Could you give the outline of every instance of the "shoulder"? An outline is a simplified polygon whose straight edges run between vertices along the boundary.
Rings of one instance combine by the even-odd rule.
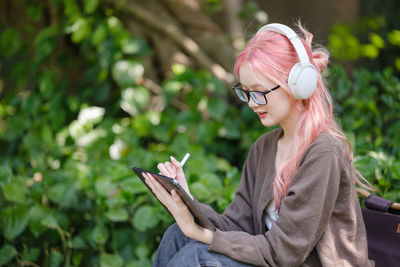
[[[344,161],[348,161],[347,149],[348,149],[343,140],[325,131],[320,134],[311,144],[305,152],[303,156],[303,161],[305,157],[320,155],[329,155],[334,158],[342,162]]]
[[[282,128],[277,128],[272,130],[271,130],[266,133],[265,133],[258,138],[253,145],[253,149],[254,148],[258,149],[268,147],[276,143],[282,133]]]
[[[260,160],[266,162],[264,161],[268,161],[269,158],[273,156],[274,152],[276,149],[277,140],[278,140],[282,132],[282,128],[278,128],[267,132],[259,137],[254,143],[250,149],[247,159],[253,162],[256,162]]]
[[[310,146],[310,149],[315,150],[325,151],[329,151],[337,153],[344,153],[345,147],[344,141],[335,136],[325,131],[324,131],[314,140]]]

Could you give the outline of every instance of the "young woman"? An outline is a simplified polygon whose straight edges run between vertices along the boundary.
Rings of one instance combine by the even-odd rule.
[[[237,58],[234,71],[240,83],[233,87],[238,97],[256,113],[264,126],[280,125],[280,127],[261,136],[252,147],[243,168],[242,178],[233,201],[222,214],[218,214],[209,206],[199,203],[200,207],[218,229],[214,232],[203,228],[196,224],[188,209],[175,192],[170,195],[150,174],[145,174],[146,181],[160,200],[170,211],[177,223],[168,229],[163,238],[152,266],[364,266],[374,266],[368,258],[366,234],[354,182],[359,182],[352,164],[352,152],[350,144],[334,120],[332,112],[332,100],[324,84],[321,73],[328,64],[328,53],[323,49],[311,50],[312,34],[298,26],[305,38],[299,37],[293,30],[283,24],[268,24],[260,29]],[[162,174],[176,178],[190,195],[186,180],[179,162],[171,156],[171,162],[161,163],[157,166]]]

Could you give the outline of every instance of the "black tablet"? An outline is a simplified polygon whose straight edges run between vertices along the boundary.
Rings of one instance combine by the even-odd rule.
[[[141,169],[136,167],[132,167],[132,169],[137,175],[153,194],[154,194],[149,186],[147,185],[143,176],[143,172],[148,173],[154,176],[163,187],[170,193],[174,188],[176,191],[187,206],[191,212],[195,219],[196,223],[203,227],[212,231],[216,230],[215,226],[212,223],[205,215],[201,210],[197,203],[192,200],[182,187],[177,180],[166,176],[149,171]]]

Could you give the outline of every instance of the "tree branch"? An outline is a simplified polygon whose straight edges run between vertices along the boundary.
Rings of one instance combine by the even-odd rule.
[[[228,72],[218,64],[212,61],[202,50],[195,41],[182,32],[177,26],[170,22],[162,19],[151,12],[139,6],[123,0],[108,0],[108,2],[121,12],[125,12],[167,36],[170,38],[186,51],[202,68],[208,69],[219,79],[223,81],[227,84],[231,84],[234,78],[232,73]]]
[[[245,43],[244,31],[242,23],[237,17],[240,10],[242,6],[242,0],[223,0],[222,2],[223,6],[223,10],[225,10],[226,18],[226,19],[225,23],[229,33],[232,38],[233,47],[237,50],[242,49]]]

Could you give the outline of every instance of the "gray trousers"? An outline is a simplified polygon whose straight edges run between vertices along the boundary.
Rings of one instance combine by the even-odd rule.
[[[252,266],[241,263],[221,254],[212,252],[208,250],[208,246],[193,239],[191,239],[185,236],[177,224],[172,224],[166,231],[162,239],[154,260],[152,266],[155,267],[221,267],[225,266],[234,267],[247,267]]]

